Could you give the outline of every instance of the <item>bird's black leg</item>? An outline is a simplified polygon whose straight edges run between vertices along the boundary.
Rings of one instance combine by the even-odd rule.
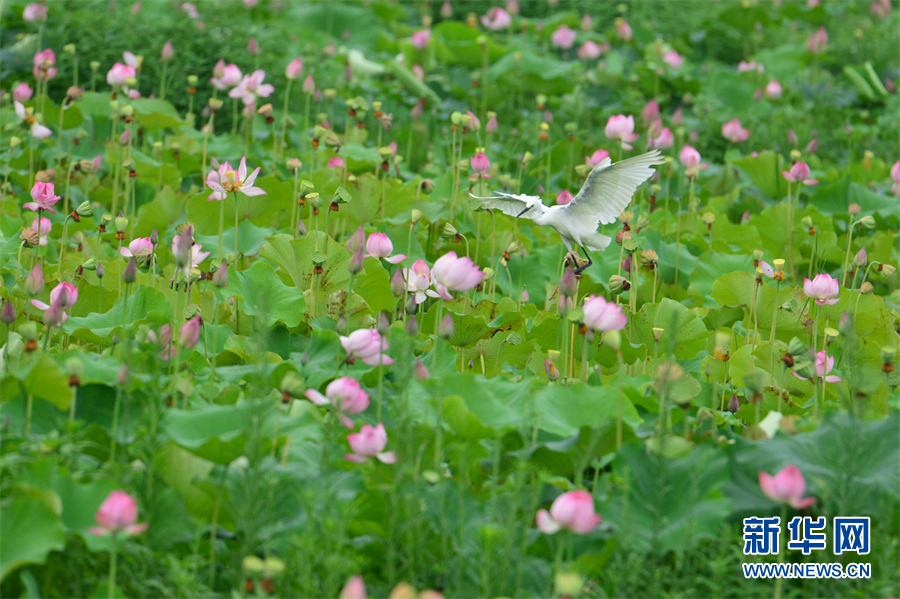
[[[588,261],[588,263],[578,268],[574,272],[575,274],[579,274],[587,268],[593,264],[593,263],[585,247],[583,246],[578,246],[583,250],[584,254]]]

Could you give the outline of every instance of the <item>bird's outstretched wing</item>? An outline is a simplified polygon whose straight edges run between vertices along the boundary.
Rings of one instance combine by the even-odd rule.
[[[609,158],[602,160],[589,174],[582,188],[569,204],[565,206],[566,211],[585,223],[590,223],[596,229],[597,223],[610,224],[620,216],[630,202],[637,188],[653,174],[652,166],[664,163],[658,150],[650,152],[612,164]]]
[[[523,218],[534,218],[544,213],[548,209],[544,205],[539,197],[519,194],[511,194],[495,191],[494,196],[486,197],[481,197],[470,194],[471,197],[481,200],[485,207],[492,210],[498,210],[510,216],[516,217],[527,208],[531,208],[520,217]]]

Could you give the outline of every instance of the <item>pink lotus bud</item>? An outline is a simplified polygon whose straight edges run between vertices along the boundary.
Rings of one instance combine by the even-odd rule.
[[[347,247],[350,252],[353,253],[362,248],[366,242],[366,238],[364,229],[362,225],[360,225],[349,238],[347,243]]]
[[[591,17],[589,14],[585,13],[582,18],[580,26],[582,31],[590,31],[593,27],[593,22]]]
[[[578,57],[582,60],[596,60],[601,56],[604,50],[602,46],[591,40],[586,40],[579,48],[577,52]]]
[[[793,129],[789,128],[786,135],[788,143],[792,146],[796,146],[799,142],[799,136],[795,133]]]
[[[599,514],[595,513],[593,497],[589,492],[581,490],[567,492],[559,496],[552,504],[549,512],[542,509],[537,513],[536,522],[539,529],[546,534],[554,534],[561,529],[567,529],[579,535],[586,535],[597,527],[602,518]]]
[[[399,297],[403,295],[405,290],[407,286],[405,281],[403,277],[402,269],[397,269],[392,277],[390,282],[391,288],[391,292],[395,297]]]
[[[818,141],[817,136],[809,142],[806,147],[806,152],[810,154],[815,154],[817,150],[818,146]]]
[[[255,37],[251,37],[248,41],[247,51],[252,55],[258,55],[260,52],[260,48],[258,43],[255,39]]]
[[[767,99],[776,99],[781,97],[783,91],[781,85],[777,80],[773,79],[765,86],[763,93]]]
[[[862,247],[858,253],[854,256],[853,263],[857,268],[861,268],[866,266],[867,262],[867,255],[866,248]]]
[[[382,423],[378,423],[375,427],[368,425],[363,425],[358,433],[352,433],[348,435],[347,440],[353,452],[352,454],[344,454],[344,458],[356,463],[363,463],[374,457],[386,464],[392,464],[396,462],[396,454],[392,451],[384,452],[387,442],[387,434]]]
[[[420,381],[426,380],[430,378],[430,374],[427,368],[421,361],[419,358],[416,358],[413,374],[416,379]]]
[[[653,121],[659,116],[660,110],[659,104],[654,100],[649,100],[642,110],[641,115],[642,121],[649,122]]]
[[[302,58],[298,57],[291,61],[286,68],[285,73],[287,80],[296,80],[300,76],[302,69],[303,65]]]
[[[445,19],[449,19],[453,14],[453,9],[451,4],[449,0],[445,0],[441,7],[440,12],[441,16]]]
[[[455,332],[455,324],[451,314],[447,313],[442,319],[438,328],[438,333],[440,337],[446,340],[451,338]]]
[[[679,54],[674,50],[670,50],[663,55],[662,60],[668,64],[674,71],[680,69],[684,61],[684,57]]]
[[[487,178],[491,168],[491,163],[487,156],[483,152],[479,152],[469,160],[473,170],[484,178]]]
[[[339,337],[341,344],[349,358],[358,359],[370,366],[376,366],[380,364],[389,365],[395,362],[383,352],[390,347],[376,329],[359,329],[346,336]]]
[[[338,599],[367,599],[367,594],[364,582],[360,575],[356,575],[351,578],[348,581],[341,591]]]
[[[806,484],[801,472],[795,465],[791,464],[780,471],[774,477],[768,473],[760,471],[758,475],[760,488],[764,494],[775,502],[787,504],[797,509],[803,509],[815,503],[815,497],[802,498],[806,488]]]
[[[564,272],[559,284],[560,295],[571,297],[575,295],[577,288],[577,280],[574,271],[571,266],[568,266]]]
[[[556,365],[549,360],[545,358],[545,372],[547,376],[549,381],[557,381],[560,377],[560,373]]]
[[[313,95],[316,90],[314,79],[310,73],[305,79],[302,85],[302,92],[307,95]]]
[[[566,25],[562,23],[551,35],[551,43],[561,49],[567,50],[571,48],[577,36],[577,33]]]
[[[480,17],[480,22],[487,30],[498,31],[509,28],[512,23],[512,18],[509,12],[499,7],[491,7],[486,14]]]
[[[226,64],[224,59],[220,59],[215,65],[213,69],[213,77],[221,79],[225,74]]]
[[[24,8],[22,17],[24,21],[42,23],[46,21],[47,19],[48,10],[47,5],[42,2],[40,3],[30,3]]]
[[[28,101],[32,97],[33,93],[33,89],[29,86],[27,82],[22,82],[15,87],[12,92],[13,99],[19,102],[23,102]]]
[[[824,26],[822,26],[807,39],[807,48],[810,53],[815,54],[820,54],[826,50],[828,42],[828,35]]]
[[[609,118],[605,128],[605,133],[608,138],[618,140],[622,148],[629,150],[633,149],[630,143],[637,139],[638,135],[633,133],[635,126],[633,115],[626,116],[621,114]]]
[[[632,38],[632,30],[629,24],[623,19],[616,19],[616,32],[618,37],[622,40],[626,42],[630,42]]]
[[[739,119],[734,119],[722,125],[721,133],[729,141],[733,143],[740,143],[747,140],[750,136],[750,132],[748,129],[742,128]]]
[[[327,168],[343,168],[345,163],[341,157],[336,156],[331,158],[330,158],[327,164]]]
[[[826,273],[817,275],[813,280],[804,279],[804,292],[807,297],[814,300],[817,305],[833,305],[839,301],[840,284],[838,280]]]
[[[391,241],[387,235],[383,233],[372,233],[369,237],[366,243],[367,256],[372,256],[379,259],[383,259],[392,264],[396,264],[404,260],[407,256],[400,254],[392,257],[393,246]]]
[[[556,204],[561,206],[569,204],[573,198],[572,194],[567,190],[562,190],[558,195],[556,199]]]
[[[677,127],[683,124],[683,108],[678,108],[673,114],[672,119],[672,123]]]
[[[423,50],[428,47],[430,40],[431,33],[429,29],[423,29],[412,33],[411,40],[412,44],[416,49]]]
[[[33,297],[39,295],[44,292],[45,285],[41,262],[39,260],[34,266],[25,279],[24,286],[26,293]]]
[[[174,57],[174,49],[173,45],[171,41],[167,41],[163,47],[161,53],[161,62],[170,62]]]
[[[348,271],[352,274],[358,274],[364,270],[364,257],[363,250],[360,246],[353,254],[350,259],[347,267]]]
[[[612,302],[607,302],[603,297],[591,295],[583,306],[584,318],[583,322],[592,330],[598,333],[604,333],[623,329],[627,323],[627,316],[622,311],[621,307]]]
[[[137,505],[135,499],[123,491],[115,490],[110,493],[100,506],[94,517],[99,527],[88,528],[90,533],[97,535],[104,535],[115,532],[124,532],[129,535],[135,535],[147,529],[148,523],[136,524],[137,516]]]
[[[183,348],[189,349],[194,347],[198,343],[201,330],[202,322],[201,316],[197,315],[190,319],[182,326],[179,338],[179,345]]]
[[[492,134],[496,132],[498,125],[496,116],[492,116],[489,120],[485,126],[485,132]]]
[[[523,287],[523,289],[520,295],[520,304],[527,304],[530,298],[526,288]]]

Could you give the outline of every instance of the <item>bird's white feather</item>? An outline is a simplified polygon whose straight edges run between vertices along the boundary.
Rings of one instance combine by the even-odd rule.
[[[496,196],[486,197],[480,197],[469,194],[474,198],[481,200],[485,207],[492,210],[498,210],[508,215],[515,217],[527,208],[531,208],[520,218],[528,218],[532,219],[541,215],[547,210],[539,197],[520,194],[508,194],[503,192],[495,191]]]
[[[656,150],[612,164],[609,158],[602,160],[589,174],[582,188],[569,204],[565,206],[566,212],[579,219],[587,226],[596,229],[598,223],[609,224],[614,222],[626,208],[638,187],[653,175],[654,170],[651,166],[664,164],[659,151]]]

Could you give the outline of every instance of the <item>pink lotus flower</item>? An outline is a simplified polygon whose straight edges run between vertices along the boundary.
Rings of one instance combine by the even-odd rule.
[[[420,304],[426,301],[427,297],[439,297],[438,293],[430,289],[432,282],[431,272],[425,261],[420,259],[415,261],[410,269],[403,268],[403,277],[406,282],[408,292],[414,294],[416,304]]]
[[[217,167],[219,169],[211,169],[209,172],[205,182],[208,186],[212,188],[211,183],[221,186],[221,182],[225,179],[224,174],[233,170],[233,169],[227,161]],[[222,201],[227,197],[227,193],[213,190],[207,198],[207,201]]]
[[[680,69],[684,61],[684,57],[678,54],[678,52],[674,50],[670,50],[663,55],[662,60],[668,64],[674,71]]]
[[[392,256],[393,246],[391,241],[387,235],[383,233],[377,232],[370,235],[366,243],[366,250],[368,253],[364,257],[374,257],[379,259],[383,259],[392,264],[396,264],[405,260],[406,256],[401,254]]]
[[[497,116],[492,116],[489,120],[485,126],[486,133],[492,134],[496,132],[498,128]],[[420,102],[417,106],[421,105]]]
[[[801,498],[806,490],[806,483],[798,467],[792,464],[784,468],[774,476],[762,471],[758,473],[760,488],[766,496],[776,502],[790,505],[797,509],[804,509],[815,503],[815,497]]]
[[[237,85],[242,81],[243,77],[239,68],[234,64],[225,65],[224,60],[220,60],[214,69],[214,76],[210,79],[210,83],[217,89],[223,91]]]
[[[347,414],[358,414],[366,410],[370,403],[369,394],[362,390],[358,381],[348,377],[341,377],[331,382],[326,388],[325,396],[313,389],[307,389],[304,396],[318,406],[330,405],[336,409],[339,421],[347,428],[353,429],[353,423]]]
[[[567,50],[571,48],[577,36],[577,32],[576,32],[566,25],[562,23],[551,35],[551,40],[552,44],[561,49]]]
[[[723,136],[729,141],[733,143],[739,143],[747,140],[750,135],[750,130],[741,127],[740,119],[734,119],[723,124],[721,131]]]
[[[585,535],[593,531],[601,521],[602,516],[595,513],[593,497],[589,492],[582,490],[577,490],[564,493],[553,502],[549,511],[542,509],[538,511],[536,518],[537,527],[545,534],[554,534],[561,529],[567,529],[579,535]]]
[[[598,149],[590,156],[585,158],[585,163],[588,168],[592,169],[610,156],[609,152],[603,149]]]
[[[485,28],[494,31],[498,31],[508,28],[512,23],[512,17],[507,11],[499,7],[493,7],[488,10],[486,14],[480,17],[480,21]]]
[[[900,195],[900,160],[898,160],[892,167],[890,171],[890,176],[893,182],[892,190],[895,195]]]
[[[764,72],[764,66],[760,62],[759,64],[754,61],[748,62],[743,60],[739,62],[738,68],[738,72],[746,72],[751,71]]]
[[[285,71],[285,75],[288,80],[294,80],[298,79],[301,74],[303,65],[302,58],[297,57],[288,64]]]
[[[327,168],[343,168],[345,163],[341,157],[336,156],[331,158],[330,158],[327,164]]]
[[[804,292],[810,299],[814,299],[816,304],[821,305],[832,305],[837,303],[840,290],[840,286],[839,282],[836,278],[832,278],[828,273],[817,274],[812,281],[804,277]]]
[[[634,133],[635,123],[632,115],[627,116],[621,114],[610,117],[605,128],[605,133],[608,138],[619,140],[621,147],[626,150],[633,149],[630,143],[636,140],[639,136]]]
[[[174,57],[174,47],[171,41],[167,41],[164,45],[161,51],[161,62],[170,62]]]
[[[618,37],[622,40],[629,43],[632,39],[632,30],[628,22],[623,19],[617,18],[615,23],[616,33]]]
[[[807,39],[807,48],[810,53],[815,54],[820,54],[826,50],[828,42],[828,35],[824,26],[822,26]]]
[[[416,49],[423,50],[427,47],[430,41],[431,34],[430,29],[423,29],[414,32],[411,36],[411,43]]]
[[[234,98],[240,98],[245,105],[253,105],[258,97],[267,97],[274,92],[274,86],[263,83],[265,77],[265,73],[262,69],[258,69],[250,75],[245,75],[235,87],[229,91],[229,97]]]
[[[593,21],[590,15],[586,13],[583,15],[580,26],[581,30],[587,32],[593,29]]]
[[[482,178],[489,178],[490,176],[491,163],[487,156],[482,152],[478,152],[476,155],[470,158],[470,163],[473,170],[476,173]]]
[[[600,45],[589,39],[580,46],[577,52],[578,57],[583,60],[596,60],[602,55],[604,48]]]
[[[59,70],[55,67],[56,61],[56,56],[52,49],[49,48],[35,54],[33,60],[33,75],[37,81],[48,81],[54,78]]]
[[[791,182],[803,184],[809,186],[818,184],[818,180],[812,179],[810,177],[810,171],[809,166],[803,161],[794,163],[789,171],[781,171],[784,178]]]
[[[698,151],[691,146],[685,144],[680,154],[680,160],[686,170],[685,171],[688,176],[693,178],[702,170],[707,168],[708,164],[700,162],[701,157]]]
[[[773,79],[768,83],[764,89],[764,94],[766,98],[771,99],[776,99],[781,97],[783,91],[781,85],[777,80]]]
[[[61,199],[60,196],[54,194],[54,184],[37,181],[36,180],[30,194],[33,201],[24,204],[23,208],[35,211],[45,210],[51,213],[56,213],[52,207]]]
[[[98,525],[88,529],[91,534],[102,536],[112,533],[124,532],[129,536],[138,534],[148,529],[149,523],[135,523],[137,519],[137,505],[135,499],[123,491],[115,490],[110,493],[100,506],[94,517]]]
[[[49,137],[53,133],[50,129],[38,122],[33,113],[34,111],[32,107],[27,108],[19,102],[14,101],[14,110],[16,115],[23,121],[26,126],[30,126],[30,132],[33,138],[39,140]]]
[[[38,300],[32,299],[31,304],[42,310],[47,310],[52,306],[57,306],[62,310],[67,310],[72,308],[77,301],[79,293],[76,286],[67,282],[60,282],[51,290],[50,297],[50,305]],[[66,322],[67,316],[64,311],[62,314],[62,322]]]
[[[136,67],[116,62],[110,70],[108,71],[106,79],[108,84],[113,87],[125,87],[127,79],[136,77]]]
[[[27,101],[31,98],[33,93],[33,89],[29,86],[27,82],[22,82],[13,89],[12,94],[14,101],[21,102]]]
[[[199,19],[199,13],[195,5],[189,2],[186,2],[181,5],[181,8],[190,19]]]
[[[268,194],[264,190],[253,185],[262,167],[257,167],[248,177],[246,163],[246,158],[242,157],[237,173],[231,169],[227,162],[220,167],[215,179],[211,172],[205,182],[209,187],[220,194],[225,194],[239,191],[246,196],[251,197]]]
[[[260,52],[260,47],[258,43],[255,39],[255,37],[249,37],[248,43],[247,50],[249,54],[254,55],[258,55]]]
[[[567,190],[562,190],[558,195],[556,199],[556,205],[560,205],[560,206],[569,204],[573,198],[572,194]]]
[[[594,331],[600,333],[604,333],[623,329],[627,323],[627,316],[622,312],[621,308],[614,303],[606,301],[603,297],[591,295],[587,300],[583,306],[584,318],[584,324]]]
[[[42,23],[47,20],[48,8],[44,3],[29,3],[23,11],[22,17],[25,22],[35,22]]]
[[[674,143],[674,137],[672,132],[669,127],[664,127],[657,137],[648,138],[647,147],[649,149],[665,150],[671,148]]]
[[[338,599],[367,599],[367,594],[365,585],[361,576],[357,574],[348,580],[348,581],[341,591]]]
[[[387,434],[382,423],[378,423],[375,427],[368,425],[363,425],[358,433],[351,433],[346,437],[353,453],[344,454],[344,458],[356,463],[363,463],[374,457],[386,464],[392,464],[396,462],[396,455],[394,451],[384,452],[387,442]]]
[[[128,258],[136,256],[141,250],[153,251],[153,245],[150,237],[146,237],[142,238],[137,238],[130,242],[128,246],[119,249],[121,255]]]
[[[449,291],[465,293],[476,287],[483,279],[485,275],[468,257],[458,258],[456,253],[451,251],[437,260],[432,269],[432,275],[435,280],[438,294],[445,299],[451,299]]]
[[[179,345],[183,348],[189,349],[194,347],[198,343],[202,325],[202,318],[198,315],[192,318],[182,325],[179,337]]]
[[[312,96],[316,92],[316,88],[314,80],[312,75],[308,75],[304,80],[301,88],[304,94]]]
[[[641,112],[641,119],[646,123],[650,123],[656,120],[660,113],[660,108],[658,103],[654,100],[650,100],[644,107]]]
[[[212,252],[202,252],[202,245],[194,242],[190,249],[190,254],[187,258],[187,262],[184,267],[187,274],[190,270],[198,268],[199,266]],[[172,243],[172,248],[173,254],[178,254],[181,250],[177,247],[182,236],[178,235],[174,235]]]
[[[816,354],[815,369],[816,377],[820,379],[824,378],[825,382],[830,383],[834,383],[841,382],[841,378],[835,375],[829,375],[834,366],[834,356],[827,356],[826,351],[822,350]],[[793,372],[794,376],[802,380],[808,380],[807,377],[800,376],[797,372]]]
[[[393,364],[394,360],[384,353],[390,346],[376,329],[359,329],[346,336],[340,336],[340,343],[348,355],[348,360],[357,359],[370,366],[387,365]]]
[[[44,246],[48,244],[48,238],[52,228],[52,224],[49,218],[45,217],[39,219],[36,218],[31,224],[31,228],[38,232],[39,238],[39,245]]]

